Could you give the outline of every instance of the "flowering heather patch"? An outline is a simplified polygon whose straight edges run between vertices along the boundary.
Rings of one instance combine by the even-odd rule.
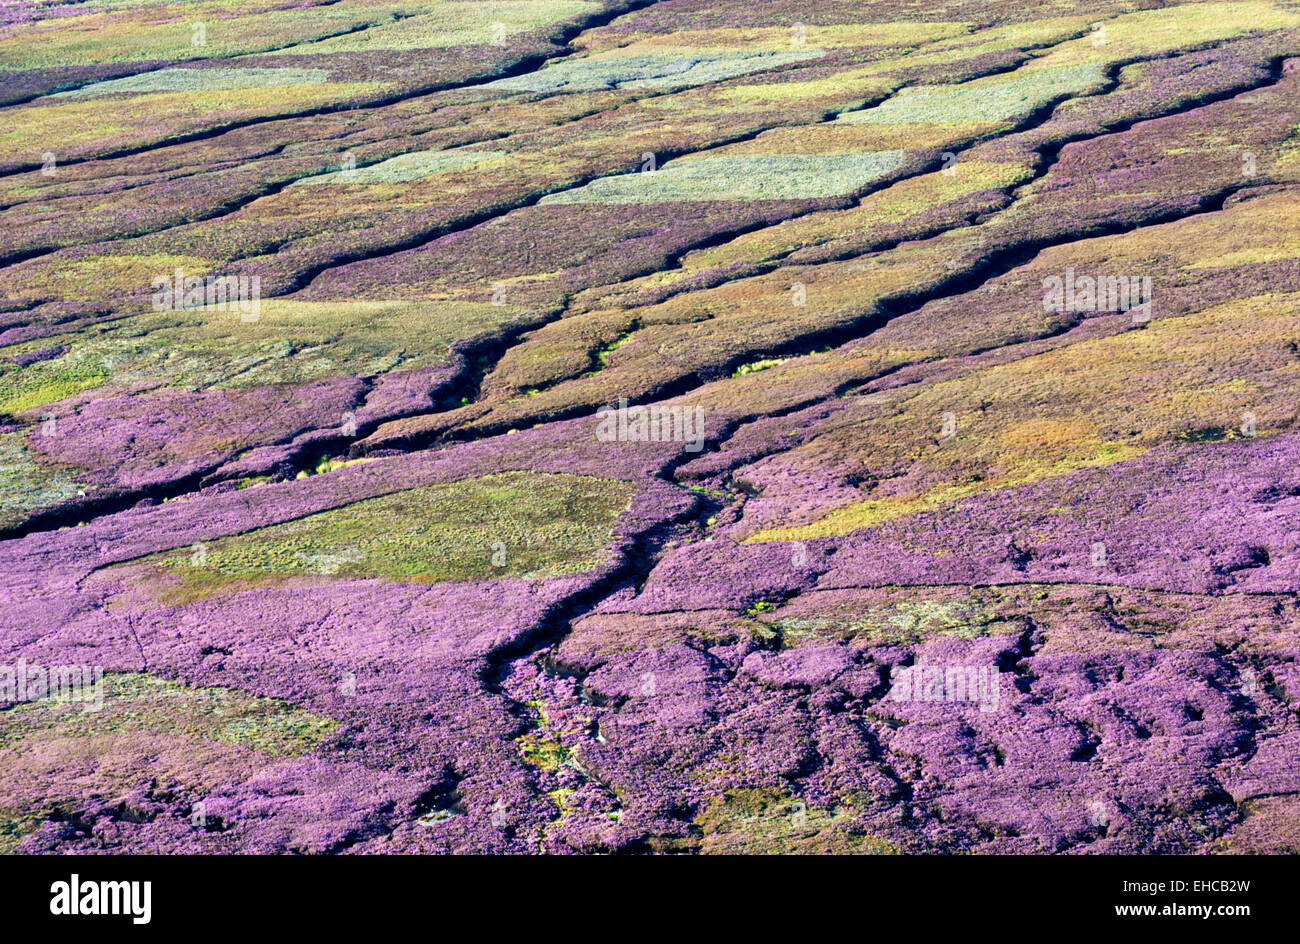
[[[0,853],[1299,853],[1300,533],[1300,9],[1290,0],[1175,2],[957,0],[933,11],[903,0],[344,0],[117,1],[0,9],[0,661]],[[96,709],[6,683],[18,666],[95,667],[104,686]]]

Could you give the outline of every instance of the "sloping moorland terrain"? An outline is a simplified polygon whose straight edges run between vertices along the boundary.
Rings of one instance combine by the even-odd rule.
[[[0,9],[0,676],[0,850],[282,852],[1297,852],[1300,835],[1300,4],[1291,0],[954,0],[941,6],[893,0],[37,0]],[[103,667],[95,703],[25,685],[31,667]]]

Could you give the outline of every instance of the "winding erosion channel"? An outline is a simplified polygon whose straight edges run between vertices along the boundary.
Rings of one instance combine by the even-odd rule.
[[[945,5],[803,0],[232,2],[203,19],[174,3],[108,2],[0,12],[0,852],[1254,853],[1300,851],[1300,347],[1300,3],[1085,0],[1038,9],[1000,0]]]

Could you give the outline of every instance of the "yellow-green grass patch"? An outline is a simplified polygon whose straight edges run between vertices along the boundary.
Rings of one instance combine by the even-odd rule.
[[[628,483],[578,475],[511,472],[406,490],[368,499],[288,522],[205,543],[198,557],[191,549],[156,554],[108,569],[106,576],[121,574],[133,583],[141,581],[169,605],[189,602],[223,592],[281,583],[292,578],[371,578],[394,582],[427,583],[505,578],[544,579],[587,571],[606,561],[616,519],[628,507],[636,488]]]

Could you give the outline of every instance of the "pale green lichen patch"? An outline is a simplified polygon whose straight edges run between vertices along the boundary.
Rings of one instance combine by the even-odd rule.
[[[56,99],[82,99],[114,94],[133,94],[242,89],[328,82],[328,73],[322,69],[272,68],[225,68],[221,69],[171,68],[98,82],[51,96]]]
[[[848,124],[889,123],[1002,122],[1025,116],[1050,101],[1080,94],[1105,82],[1105,74],[1100,64],[1088,63],[1041,70],[1025,74],[1016,73],[952,85],[939,85],[905,88],[896,95],[876,107],[844,114],[836,121]]]
[[[294,186],[307,185],[362,185],[403,183],[455,170],[471,167],[509,156],[506,152],[490,150],[449,150],[445,151],[420,151],[399,155],[368,166],[342,170],[300,179],[294,182]]]
[[[900,164],[902,151],[800,155],[755,155],[677,160],[666,164],[658,170],[600,178],[583,187],[544,197],[542,204],[565,204],[586,203],[609,204],[723,200],[736,201],[814,199],[850,194],[883,177]]]
[[[933,637],[980,638],[988,636],[1013,634],[1021,630],[1020,624],[999,612],[999,601],[975,594],[967,597],[945,600],[930,600],[921,598],[864,600],[850,610],[836,609],[826,613],[784,617],[771,621],[771,626],[780,633],[784,647],[794,648],[805,642],[822,642],[831,639],[841,642],[857,641],[872,645],[914,645]]]
[[[535,72],[490,83],[485,88],[498,90],[548,93],[559,92],[581,92],[621,88],[642,90],[692,87],[821,57],[826,53],[819,49],[799,49],[749,52],[720,49],[680,49],[645,55],[613,55],[565,60]]]

